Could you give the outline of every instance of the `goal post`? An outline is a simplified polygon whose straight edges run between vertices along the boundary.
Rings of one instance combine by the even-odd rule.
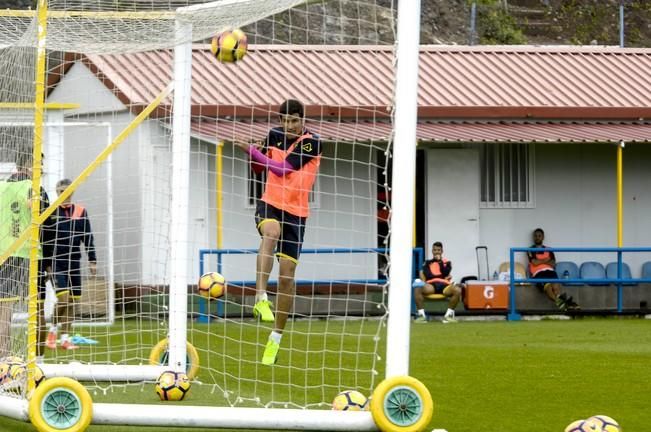
[[[12,331],[12,354],[26,357],[29,379],[10,373],[0,389],[0,414],[32,421],[40,432],[96,424],[310,430],[426,430],[432,415],[431,395],[421,383],[408,376],[414,192],[420,1],[395,3],[382,0],[224,0],[205,4],[192,0],[123,9],[123,4],[102,0],[77,8],[63,0],[51,0],[47,10],[41,1],[38,14],[47,21],[48,34],[35,37],[29,11],[0,13],[0,45],[15,52],[15,58],[35,67],[30,49],[52,50],[46,60],[54,62],[54,51],[63,51],[59,66],[40,69],[61,72],[47,76],[49,101],[81,104],[64,115],[63,174],[75,180],[49,207],[31,215],[32,226],[42,226],[75,191],[89,210],[98,258],[111,268],[111,287],[115,286],[106,326],[85,326],[76,351],[44,351],[36,358],[36,308],[31,304],[28,342]],[[289,143],[272,141],[268,131],[278,127],[278,107],[285,98],[299,98],[307,110],[304,133],[313,132],[321,166],[307,202],[310,212],[298,241],[306,250],[338,250],[341,254],[301,254],[294,278],[307,286],[293,286],[293,305],[281,338],[279,362],[269,367],[260,361],[268,336],[277,327],[251,318],[257,287],[228,281],[257,280],[255,253],[227,254],[218,269],[227,280],[222,304],[233,313],[203,323],[196,289],[199,250],[256,250],[261,240],[253,215],[267,180],[251,171],[248,159],[232,143],[243,140],[281,146]],[[242,26],[250,41],[249,55],[236,64],[219,63],[203,42],[219,32]],[[186,404],[154,404],[156,381],[165,370],[188,375],[191,382]],[[26,99],[37,86],[24,70],[0,71],[0,95],[13,99]],[[34,139],[8,135],[0,140],[0,157],[41,149]],[[82,413],[55,424],[45,408],[56,393],[69,394],[70,406],[58,408]],[[345,411],[331,409],[334,397],[352,389],[372,397],[360,404],[349,400]],[[272,270],[300,257],[280,249]],[[377,211],[386,208],[392,213],[387,233]],[[103,142],[92,129],[107,128],[110,143]],[[270,286],[266,293],[275,305],[282,294]],[[22,49],[9,27],[23,30]],[[32,247],[32,275],[36,272],[38,248]],[[23,312],[25,304],[19,298],[13,310]],[[13,245],[0,253],[10,256],[19,246]],[[46,379],[37,383],[36,367],[41,369]],[[370,69],[373,80],[357,79]],[[92,218],[107,220],[100,229]],[[108,185],[105,198],[97,184]],[[205,271],[218,271],[207,261]],[[14,285],[22,287],[23,281],[18,275]],[[365,313],[370,306],[380,313]],[[377,128],[389,131],[375,136]]]
[[[387,348],[387,363],[386,378],[409,374],[409,335],[412,270],[412,242],[414,218],[416,143],[418,68],[418,60],[420,29],[420,1],[402,2],[398,4],[398,16],[396,58],[395,100],[393,150],[393,173],[400,173],[400,181],[394,181],[392,187],[391,245],[390,256],[391,264],[390,279],[389,310],[387,337],[392,342],[392,346]]]

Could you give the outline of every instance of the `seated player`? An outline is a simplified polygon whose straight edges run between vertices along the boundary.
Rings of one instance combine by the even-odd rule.
[[[529,272],[532,279],[559,279],[555,269],[555,254],[551,251],[543,251],[541,252],[528,252],[529,266]],[[561,288],[558,282],[552,283],[540,283],[535,285],[540,289],[563,311],[580,309],[578,305],[570,296],[569,298],[566,293],[561,293]],[[533,230],[533,239],[534,243],[530,248],[548,248],[543,244],[544,238],[544,231],[540,228]]]
[[[434,242],[432,246],[432,251],[433,259],[425,261],[420,274],[421,280],[425,282],[423,286],[414,288],[414,297],[418,312],[418,316],[415,321],[418,323],[423,323],[427,322],[427,317],[424,310],[424,299],[425,295],[434,294],[442,294],[448,298],[448,308],[442,321],[444,323],[453,323],[457,322],[454,310],[461,298],[461,288],[452,282],[451,269],[452,271],[452,265],[451,261],[443,257],[443,246],[441,242]]]

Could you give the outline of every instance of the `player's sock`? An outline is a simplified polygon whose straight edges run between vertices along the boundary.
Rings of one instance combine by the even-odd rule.
[[[268,300],[267,294],[266,291],[256,291],[255,303],[256,302]]]
[[[278,344],[280,344],[282,337],[282,333],[279,333],[275,331],[272,331],[269,337],[269,338]]]
[[[426,317],[425,310],[423,309],[418,309],[418,315],[424,317]]]
[[[454,309],[448,308],[445,314],[446,317],[454,317],[455,315]]]

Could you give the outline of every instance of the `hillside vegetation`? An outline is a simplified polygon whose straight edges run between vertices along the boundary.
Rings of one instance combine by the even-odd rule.
[[[471,42],[470,28],[471,4],[477,3],[477,32],[472,42],[476,44],[567,44],[619,45],[619,0],[422,0],[421,42],[425,44],[467,44]],[[294,10],[254,24],[246,29],[254,43],[272,43],[276,42],[307,43],[358,43],[362,44],[391,43],[394,35],[390,27],[390,7],[393,0],[380,0],[368,1],[372,5],[360,6],[360,0],[342,0],[334,3],[327,0],[311,0],[308,6],[299,6]],[[651,0],[625,0],[625,47],[651,47]],[[0,0],[0,8],[25,9],[34,7],[36,0]],[[115,0],[126,6],[130,2]],[[337,19],[343,14],[347,16],[342,20]]]

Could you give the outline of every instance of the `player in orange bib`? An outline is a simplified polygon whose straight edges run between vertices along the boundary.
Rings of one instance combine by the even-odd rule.
[[[295,291],[295,273],[303,241],[306,221],[309,214],[309,196],[318,172],[321,158],[321,144],[319,138],[305,128],[305,115],[303,103],[290,99],[281,104],[279,110],[280,128],[271,128],[265,143],[254,145],[238,140],[233,143],[249,155],[252,169],[257,172],[266,171],[266,179],[265,190],[257,206],[255,220],[261,239],[256,265],[256,301],[252,314],[265,322],[274,322],[274,328],[269,337],[262,360],[263,364],[272,365],[276,362],[282,336],[293,302]],[[273,267],[274,251],[279,263],[279,280],[275,316],[271,309],[272,304],[267,297],[267,286],[270,273]]]
[[[424,283],[423,286],[419,286],[414,289],[414,298],[417,308],[418,316],[414,322],[421,323],[425,323],[428,321],[424,308],[424,296],[430,294],[443,294],[448,300],[448,307],[442,321],[444,323],[457,323],[454,310],[461,298],[461,290],[460,286],[454,283],[451,276],[452,262],[443,256],[443,244],[437,241],[432,244],[432,260],[426,260],[419,274],[421,279]]]
[[[532,279],[558,279],[558,275],[555,270],[556,261],[555,254],[551,251],[538,251],[536,252],[528,252],[529,266],[529,273]],[[552,283],[536,284],[536,286],[546,294],[551,300],[555,302],[558,308],[564,311],[568,310],[576,310],[580,308],[573,298],[565,293],[561,293],[561,285],[557,282]],[[532,235],[534,243],[530,248],[548,248],[543,244],[544,238],[544,232],[540,227],[534,230]]]

